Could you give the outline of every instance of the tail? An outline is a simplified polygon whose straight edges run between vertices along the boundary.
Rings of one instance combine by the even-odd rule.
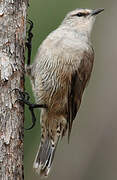
[[[39,150],[35,159],[33,167],[37,170],[36,171],[42,176],[46,176],[44,177],[48,176],[53,160],[55,152],[59,138],[58,136],[57,143],[55,144],[53,144],[53,142],[50,137],[47,137],[44,143],[41,143],[40,146]]]

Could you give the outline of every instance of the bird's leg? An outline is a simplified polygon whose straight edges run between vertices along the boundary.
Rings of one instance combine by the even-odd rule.
[[[30,65],[31,60],[31,56],[32,44],[33,33],[32,32],[33,27],[33,23],[29,18],[28,20],[28,24],[29,22],[30,26],[28,30],[28,36],[26,44],[26,46],[28,50],[28,56],[27,65]]]
[[[19,92],[20,98],[19,97],[16,101],[22,102],[24,104],[28,105],[30,111],[32,116],[32,126],[31,127],[26,129],[26,130],[30,130],[31,129],[35,126],[36,120],[36,118],[34,112],[34,108],[46,108],[48,107],[44,104],[33,104],[29,102],[30,97],[28,93],[27,92],[23,92],[18,89],[14,89],[14,90]]]

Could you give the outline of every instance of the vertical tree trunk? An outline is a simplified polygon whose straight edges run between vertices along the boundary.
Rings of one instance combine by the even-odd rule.
[[[24,179],[23,168],[23,131],[24,111],[24,107],[17,102],[15,102],[18,97],[16,91],[10,91],[16,88],[23,90],[24,88],[24,57],[26,29],[26,16],[27,0],[0,0],[0,180],[20,180]]]

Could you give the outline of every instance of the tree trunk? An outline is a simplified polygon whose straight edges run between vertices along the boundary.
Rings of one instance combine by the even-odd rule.
[[[18,98],[18,93],[12,91],[15,87],[23,91],[24,89],[24,52],[25,48],[26,26],[26,16],[27,0],[0,0],[0,180],[20,180],[24,179],[23,168],[23,138],[24,134],[23,130],[24,112],[24,107],[15,100]]]

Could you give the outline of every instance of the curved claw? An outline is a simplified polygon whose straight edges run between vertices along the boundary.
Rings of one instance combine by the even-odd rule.
[[[14,89],[10,91],[12,92],[14,91],[18,91],[18,92],[21,98],[21,100],[24,99],[27,101],[31,98],[30,97],[28,93],[27,92],[23,92],[17,88]],[[19,100],[20,100],[20,99],[19,98]],[[17,100],[16,99],[16,101],[17,101]]]
[[[17,99],[14,104],[18,101],[23,103],[23,100],[21,99]]]
[[[30,26],[27,32],[28,34],[26,45],[26,46],[28,50],[28,54],[27,65],[30,65],[31,57],[32,43],[33,33],[32,32],[33,26],[33,22],[29,19],[28,18],[28,22]]]
[[[21,91],[17,88],[13,88],[15,89],[10,90],[10,92],[16,91],[20,92]]]
[[[31,127],[27,128],[23,128],[26,130],[31,130],[35,125],[35,123],[33,123]]]
[[[17,91],[18,91],[21,96],[24,95],[24,92],[23,92],[17,88],[12,89],[10,92]]]
[[[30,28],[29,28],[28,32],[32,32],[31,31],[33,28],[33,22],[29,19],[27,19],[28,23],[30,24]]]

